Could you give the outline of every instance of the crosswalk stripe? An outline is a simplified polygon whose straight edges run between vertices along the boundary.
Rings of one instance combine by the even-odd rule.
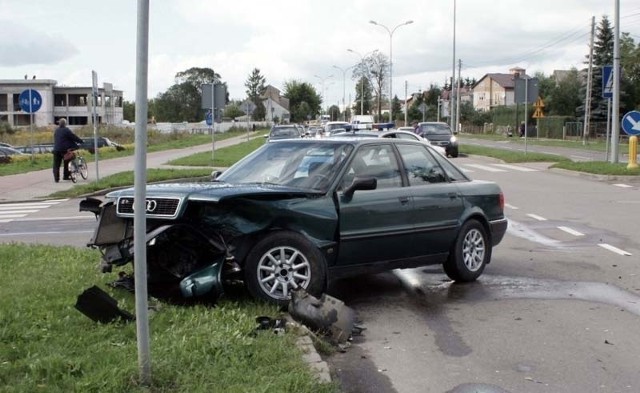
[[[479,164],[465,164],[465,166],[471,167],[491,172],[507,172],[506,170],[502,169]]]
[[[531,168],[526,167],[513,165],[505,164],[492,164],[494,165],[502,168],[511,169],[523,172],[535,172],[539,170]]]

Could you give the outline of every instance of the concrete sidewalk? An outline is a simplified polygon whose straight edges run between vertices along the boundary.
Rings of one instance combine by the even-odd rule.
[[[52,169],[37,171],[0,177],[0,203],[44,200],[49,195],[55,192],[71,189],[75,184],[69,181],[54,182]],[[201,152],[212,151],[212,143],[180,149],[176,149],[156,152],[147,154],[147,168],[156,168],[171,167],[166,163],[171,160]],[[99,161],[98,166],[100,179],[113,174],[133,170],[135,165],[135,155]],[[240,136],[215,142],[215,150],[247,141],[247,136]],[[96,166],[95,162],[89,162],[89,176],[87,180],[79,179],[77,184],[95,181],[96,177]],[[256,137],[255,132],[251,137]]]

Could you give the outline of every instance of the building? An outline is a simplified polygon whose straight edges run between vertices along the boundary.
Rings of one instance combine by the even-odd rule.
[[[526,70],[518,67],[514,67],[507,73],[489,73],[484,75],[473,87],[473,107],[478,111],[488,111],[497,106],[507,106],[515,104],[515,95],[514,90],[515,84],[514,79],[519,77],[522,78],[529,78],[526,74]]]
[[[41,108],[33,114],[33,125],[38,127],[52,125],[60,118],[66,118],[69,125],[83,125],[92,124],[92,109],[88,99],[92,93],[92,87],[80,87],[58,86],[57,81],[49,79],[29,79],[25,76],[24,80],[0,80],[0,122],[7,122],[13,127],[27,126],[31,124],[31,115],[20,108],[19,95],[24,91],[30,89],[36,90],[42,98]],[[96,110],[98,124],[121,124],[123,119],[123,91],[113,89],[112,83],[104,83],[102,88],[98,88]]]

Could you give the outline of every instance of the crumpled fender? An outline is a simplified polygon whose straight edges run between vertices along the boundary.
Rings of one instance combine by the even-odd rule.
[[[220,259],[211,265],[201,269],[184,278],[180,283],[180,288],[182,295],[186,298],[196,297],[207,294],[208,298],[210,295],[213,299],[217,299],[223,292],[223,287],[221,277],[222,266],[224,263],[224,257],[221,257]]]

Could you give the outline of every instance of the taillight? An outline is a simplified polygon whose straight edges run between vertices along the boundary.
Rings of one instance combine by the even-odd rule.
[[[501,191],[499,194],[499,201],[500,209],[503,210],[504,210],[505,204],[505,198],[503,193]]]

